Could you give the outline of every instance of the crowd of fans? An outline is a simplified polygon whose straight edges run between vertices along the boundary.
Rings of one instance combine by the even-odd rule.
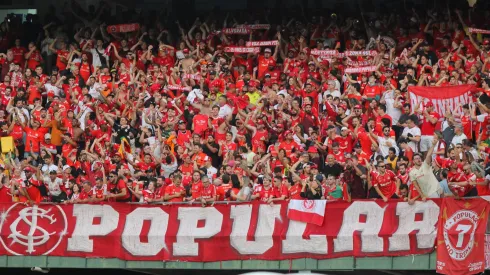
[[[489,194],[486,175],[489,101],[490,41],[485,35],[468,33],[468,26],[484,28],[474,8],[464,12],[444,8],[426,11],[414,9],[400,14],[360,14],[357,18],[334,14],[306,19],[292,18],[278,22],[239,22],[230,14],[223,19],[211,17],[186,26],[177,21],[171,26],[143,23],[135,32],[109,32],[98,16],[85,18],[72,11],[79,27],[73,34],[63,23],[47,22],[37,39],[7,18],[0,26],[1,36],[0,131],[3,144],[13,139],[13,150],[2,153],[0,161],[0,201],[75,203],[107,201],[128,202],[197,202],[205,205],[220,201],[243,201],[258,200],[268,203],[292,199],[346,200],[372,198],[413,201],[446,196],[464,197]],[[453,86],[463,84],[475,84],[474,103],[462,106],[463,113],[437,114],[431,102],[411,106],[407,88],[411,86]],[[277,45],[261,47],[259,53],[231,53],[226,47],[245,47],[246,41],[277,41]],[[367,55],[326,57],[311,54],[315,50],[372,50]],[[242,24],[268,24],[245,35],[224,33],[225,28],[240,28]],[[346,67],[375,66],[374,72],[346,73]]]

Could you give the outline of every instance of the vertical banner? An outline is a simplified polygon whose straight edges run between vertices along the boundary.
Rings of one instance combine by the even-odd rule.
[[[451,198],[445,198],[442,203],[439,220],[439,227],[437,239],[437,265],[436,269],[437,273],[454,275],[473,274],[483,272],[485,268],[485,232],[488,219],[489,205],[487,201],[481,198],[477,198],[464,200],[458,200]]]

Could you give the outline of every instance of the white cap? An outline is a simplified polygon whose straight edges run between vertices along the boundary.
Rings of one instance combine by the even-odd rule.
[[[271,53],[271,49],[270,48],[266,48],[264,51],[264,52],[268,52]]]
[[[64,170],[68,169],[72,167],[68,165],[64,165],[63,167],[63,171],[66,171]]]
[[[44,137],[46,139],[51,139],[51,134],[50,133],[46,133]]]
[[[342,127],[341,129],[342,131],[347,130],[349,129],[346,127]]]

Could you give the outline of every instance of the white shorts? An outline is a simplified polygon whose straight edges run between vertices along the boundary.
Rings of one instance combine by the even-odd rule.
[[[422,135],[420,141],[420,151],[422,152],[426,152],[431,148],[434,137],[432,136]]]

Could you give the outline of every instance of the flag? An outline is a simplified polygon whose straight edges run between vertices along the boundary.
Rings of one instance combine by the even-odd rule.
[[[125,24],[113,25],[107,26],[107,32],[110,33],[118,33],[133,32],[139,30],[140,26],[138,23],[134,23],[132,24]]]
[[[489,204],[485,199],[477,198],[460,200],[452,198],[444,198],[441,207],[440,212],[437,242],[437,264],[436,269],[437,273],[455,275],[462,275],[479,273],[485,271],[485,234],[489,210]]]
[[[323,224],[326,204],[326,200],[290,200],[288,207],[288,218],[292,220],[308,223],[314,224],[320,226]]]
[[[124,136],[123,138],[122,136],[120,145],[118,149],[118,153],[119,153],[122,159],[125,159],[125,153],[131,153],[131,147],[128,141]]]
[[[462,112],[461,107],[457,111],[456,108],[459,104],[464,105],[473,102],[472,92],[476,87],[472,85],[458,85],[456,86],[426,87],[420,86],[409,86],[408,89],[412,111],[415,111],[415,107],[420,103],[420,107],[423,109],[428,102],[432,102],[434,106],[434,111],[443,117],[447,110]]]

